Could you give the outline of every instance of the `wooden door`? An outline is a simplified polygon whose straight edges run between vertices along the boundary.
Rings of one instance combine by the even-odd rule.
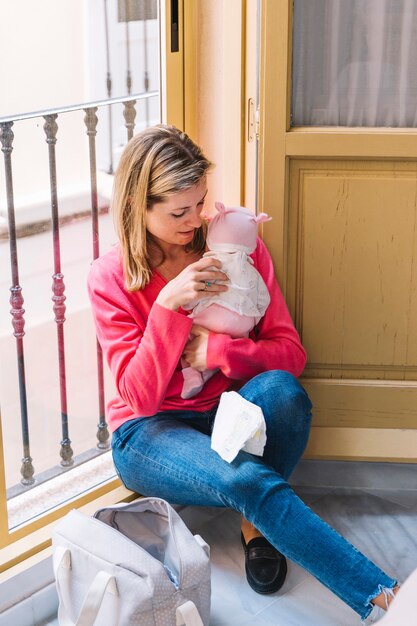
[[[259,141],[259,210],[267,211],[274,219],[264,228],[264,238],[273,255],[277,274],[308,355],[308,362],[302,381],[311,396],[314,406],[312,433],[306,454],[307,458],[381,460],[417,462],[417,133],[415,129],[320,127],[290,127],[293,2],[286,0],[262,0],[261,6],[260,116]]]

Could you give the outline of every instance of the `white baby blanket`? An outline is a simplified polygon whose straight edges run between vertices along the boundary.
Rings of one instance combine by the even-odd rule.
[[[263,316],[270,302],[270,295],[267,287],[260,273],[254,266],[252,258],[243,251],[223,252],[217,249],[205,253],[204,257],[215,258],[222,263],[221,271],[226,273],[229,278],[227,292],[213,293],[209,298],[205,297],[182,307],[186,310],[193,309],[191,316],[194,317],[213,304],[218,304],[241,315],[255,318],[254,323],[258,323]]]
[[[266,440],[266,425],[262,409],[244,398],[235,391],[224,392],[221,396],[215,419],[211,440],[211,448],[217,452],[224,460],[231,463],[241,449],[258,456],[262,456]]]

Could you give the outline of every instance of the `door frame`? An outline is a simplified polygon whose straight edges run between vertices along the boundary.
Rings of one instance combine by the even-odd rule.
[[[163,123],[173,125],[184,131],[185,125],[184,68],[184,0],[175,0],[178,6],[178,50],[172,51],[171,47],[172,41],[171,23],[173,3],[169,0],[159,0],[160,20],[160,54],[161,118]]]

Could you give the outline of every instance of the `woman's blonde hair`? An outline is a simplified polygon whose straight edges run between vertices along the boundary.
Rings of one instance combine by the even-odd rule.
[[[191,188],[200,182],[212,165],[199,148],[186,134],[173,126],[159,125],[144,130],[130,140],[122,153],[115,176],[113,189],[112,208],[116,231],[119,238],[126,289],[130,291],[136,291],[143,288],[149,283],[152,273],[149,258],[148,244],[157,245],[146,228],[146,212],[156,203],[164,201],[172,194]],[[206,227],[203,225],[197,229],[188,249],[197,253],[204,252],[205,244]],[[161,259],[165,257],[161,249]]]

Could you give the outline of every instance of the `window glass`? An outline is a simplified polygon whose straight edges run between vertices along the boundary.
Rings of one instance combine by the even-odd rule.
[[[292,81],[292,126],[317,125],[404,127],[416,127],[417,120],[417,0],[294,0],[293,72]]]

